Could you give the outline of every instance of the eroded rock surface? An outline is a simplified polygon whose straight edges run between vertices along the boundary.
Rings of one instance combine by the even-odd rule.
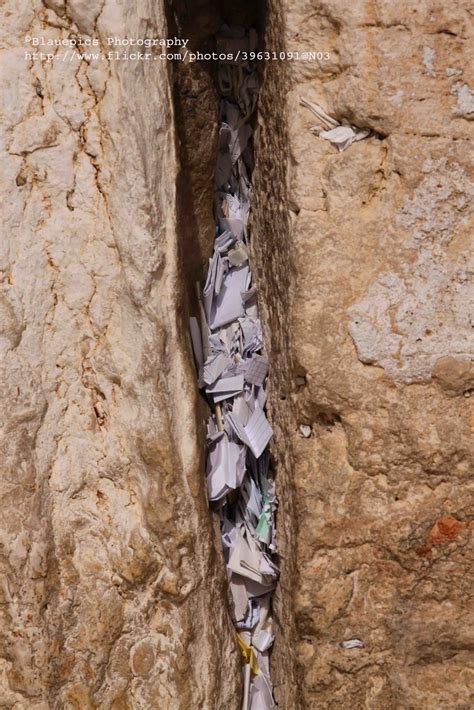
[[[329,51],[329,60],[264,65],[257,131],[252,248],[271,369],[268,411],[275,432],[274,455],[280,500],[279,527],[282,577],[274,608],[278,634],[273,656],[274,689],[281,708],[468,708],[472,701],[472,524],[470,394],[474,381],[468,310],[472,221],[472,136],[473,102],[472,19],[468,2],[429,3],[268,0],[266,39],[268,50]],[[0,328],[2,421],[0,705],[17,710],[64,708],[238,708],[240,696],[240,665],[227,612],[220,544],[212,529],[203,486],[203,408],[198,402],[184,315],[186,297],[202,275],[212,237],[212,175],[215,146],[215,90],[208,66],[180,66],[175,85],[163,63],[68,59],[24,60],[24,37],[116,36],[167,36],[163,5],[155,1],[9,0],[1,6],[3,37],[0,61],[3,238],[1,244]],[[300,95],[321,104],[338,119],[373,129],[375,135],[341,152],[309,131],[315,119],[299,102]],[[194,49],[220,26],[219,3],[176,3],[175,29],[189,32]],[[254,22],[254,4],[231,3],[235,16]],[[342,640],[361,639],[363,647],[341,648]]]
[[[469,308],[472,278],[472,90],[473,86],[472,22],[467,3],[305,2],[286,4],[286,49],[331,52],[328,62],[291,64],[288,112],[291,153],[290,188],[294,274],[290,323],[295,362],[294,429],[298,576],[296,607],[302,698],[304,708],[469,708],[473,679],[472,576],[472,478],[472,433],[470,426],[473,342]],[[315,117],[299,104],[299,95],[321,104],[332,115],[378,133],[341,153],[309,132]],[[362,639],[364,648],[342,649],[339,643],[354,638]],[[311,438],[298,435],[299,423],[312,426]]]
[[[24,59],[26,35],[47,38],[98,36],[104,46],[106,36],[164,37],[168,36],[161,2],[10,1],[2,4],[1,97],[2,203],[4,230],[2,239],[0,307],[2,387],[1,570],[2,589],[1,622],[0,703],[4,708],[176,708],[237,706],[240,690],[240,665],[225,605],[224,577],[202,486],[201,430],[197,427],[195,383],[185,325],[181,321],[182,282],[178,268],[175,194],[177,168],[171,94],[167,69],[162,62],[82,61],[64,48],[36,48],[57,54],[54,61]]]

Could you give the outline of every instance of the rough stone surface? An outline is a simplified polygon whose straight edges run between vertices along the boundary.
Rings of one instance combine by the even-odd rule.
[[[288,96],[289,196],[292,213],[291,247],[295,258],[289,317],[294,361],[293,432],[298,581],[295,596],[301,700],[303,708],[467,708],[472,705],[474,630],[472,626],[472,500],[472,433],[469,422],[473,343],[469,302],[472,298],[472,89],[473,85],[472,21],[468,3],[302,1],[285,5],[287,50],[330,51],[329,61],[291,64]],[[374,129],[379,136],[357,143],[342,153],[309,132],[316,118],[297,102],[300,95],[321,104],[336,118]],[[364,648],[342,649],[341,641],[361,638]],[[313,428],[309,439],[299,435],[300,424]]]
[[[167,36],[168,30],[189,38],[192,49],[209,47],[223,19],[257,25],[269,51],[329,51],[328,60],[264,63],[257,124],[252,225],[252,253],[271,371],[268,410],[275,432],[272,450],[278,487],[281,582],[275,598],[276,639],[271,666],[279,708],[466,710],[472,705],[474,632],[472,624],[472,438],[469,415],[474,380],[469,299],[473,191],[472,144],[474,74],[470,2],[268,0],[264,15],[253,1],[176,0],[166,14],[161,1],[7,0],[1,5],[0,134],[3,232],[0,256],[0,383],[2,404],[0,506],[0,706],[14,710],[239,708],[240,664],[228,613],[219,538],[207,507],[203,482],[204,404],[197,396],[185,316],[193,307],[194,281],[203,277],[213,235],[212,182],[216,137],[214,74],[209,63],[172,67],[159,62],[81,60],[56,48],[56,60],[24,60],[24,35],[48,37]],[[310,132],[316,118],[298,103],[300,95],[320,103],[337,118],[375,132],[343,153]],[[340,642],[359,638],[364,646],[344,649]]]
[[[0,325],[1,329],[2,473],[0,488],[1,602],[0,706],[17,710],[57,708],[144,708],[236,707],[240,693],[240,665],[225,604],[224,574],[202,486],[202,433],[197,415],[195,380],[181,306],[183,292],[175,214],[177,167],[172,96],[166,67],[162,63],[82,61],[57,49],[55,61],[24,60],[24,35],[61,39],[72,35],[163,37],[168,35],[161,2],[136,1],[2,2],[1,98],[2,206],[4,224],[1,259]]]

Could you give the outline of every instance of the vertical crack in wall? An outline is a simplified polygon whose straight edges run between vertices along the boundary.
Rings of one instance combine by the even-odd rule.
[[[275,473],[279,500],[278,531],[280,578],[273,604],[276,638],[271,664],[275,699],[279,707],[297,708],[299,704],[295,674],[294,628],[291,581],[294,577],[294,556],[291,552],[295,519],[292,502],[289,432],[291,425],[291,398],[288,386],[292,369],[290,357],[289,329],[287,319],[291,262],[290,258],[286,202],[286,138],[283,104],[285,73],[283,64],[261,62],[259,66],[260,86],[259,108],[255,118],[253,192],[251,214],[251,251],[253,282],[257,286],[259,309],[264,331],[265,350],[270,359],[270,375],[267,407],[275,435],[271,446],[272,464]],[[194,283],[204,279],[215,236],[213,208],[214,174],[216,161],[219,99],[216,89],[217,62],[174,63],[172,70],[174,87],[175,119],[181,168],[178,186],[178,217],[183,289],[187,293],[182,309],[184,328],[187,313],[198,313]],[[211,51],[214,47],[214,38],[223,23],[256,28],[260,38],[259,49],[280,50],[283,36],[279,3],[271,2],[258,8],[251,2],[200,2],[171,1],[167,9],[170,32],[187,39],[190,51]],[[196,413],[204,448],[205,435],[204,424],[209,409],[201,398]],[[226,583],[220,541],[218,516],[214,516],[217,555],[221,559],[223,588]]]

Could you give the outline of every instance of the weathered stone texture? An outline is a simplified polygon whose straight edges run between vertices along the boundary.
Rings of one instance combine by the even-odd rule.
[[[167,67],[161,62],[80,61],[59,48],[54,62],[24,60],[24,35],[52,38],[95,34],[105,43],[105,36],[162,37],[168,35],[161,3],[146,0],[139,2],[22,1],[2,3],[1,97],[2,205],[4,224],[1,260],[2,473],[1,484],[1,644],[0,705],[7,708],[175,708],[236,706],[239,694],[239,662],[225,605],[224,577],[202,485],[202,447],[196,423],[196,388],[185,328],[180,320],[183,287],[179,269],[175,190],[177,170],[172,102]]]
[[[473,32],[469,2],[268,1],[265,38],[269,50],[329,51],[329,61],[264,65],[257,131],[252,251],[271,370],[268,409],[275,431],[273,450],[280,499],[279,532],[282,578],[275,602],[277,637],[273,657],[275,692],[281,708],[466,709],[472,704],[472,520],[470,394],[474,382],[469,301],[473,193],[472,128],[474,115]],[[198,403],[184,316],[195,278],[202,278],[212,235],[212,176],[216,134],[213,73],[207,65],[169,67],[160,62],[25,60],[23,37],[116,36],[167,36],[164,3],[154,1],[8,0],[2,4],[0,68],[3,233],[0,257],[0,323],[2,427],[0,498],[0,706],[17,710],[60,708],[218,709],[239,707],[240,665],[228,616],[219,539],[212,529],[203,483],[203,406]],[[181,1],[167,19],[197,50],[219,28],[226,3],[233,20],[261,24],[254,3]],[[328,112],[376,133],[342,153],[309,132],[316,118],[298,103],[301,95],[324,105]],[[339,643],[357,636],[365,648],[344,650]],[[310,438],[299,436],[300,424],[312,427]]]
[[[285,3],[287,49],[330,51],[329,62],[291,64],[288,103],[290,146],[290,201],[293,213],[292,243],[295,276],[292,286],[291,324],[296,373],[307,381],[295,390],[294,464],[299,572],[295,602],[303,708],[468,708],[473,687],[472,568],[472,478],[472,433],[469,419],[473,345],[469,306],[472,277],[472,146],[473,32],[468,3],[311,2]],[[297,102],[301,95],[319,103],[337,117],[374,130],[378,134],[341,152],[309,132],[316,118]],[[343,650],[339,642],[356,637],[364,641],[364,649]],[[303,423],[313,427],[310,439],[299,437],[296,426]]]

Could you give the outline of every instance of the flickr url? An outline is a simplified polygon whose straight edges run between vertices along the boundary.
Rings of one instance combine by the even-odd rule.
[[[178,52],[163,52],[159,54],[139,51],[115,50],[104,52],[80,52],[73,49],[69,49],[61,53],[57,53],[37,51],[24,51],[24,59],[28,61],[40,61],[49,63],[54,61],[71,62],[75,60],[83,60],[87,62],[96,61],[179,61],[192,63],[198,61],[218,61],[235,63],[249,61],[326,61],[330,59],[330,53],[320,51],[316,52],[306,51],[273,51],[251,52],[239,51],[235,53],[209,52],[192,52],[188,49]]]

